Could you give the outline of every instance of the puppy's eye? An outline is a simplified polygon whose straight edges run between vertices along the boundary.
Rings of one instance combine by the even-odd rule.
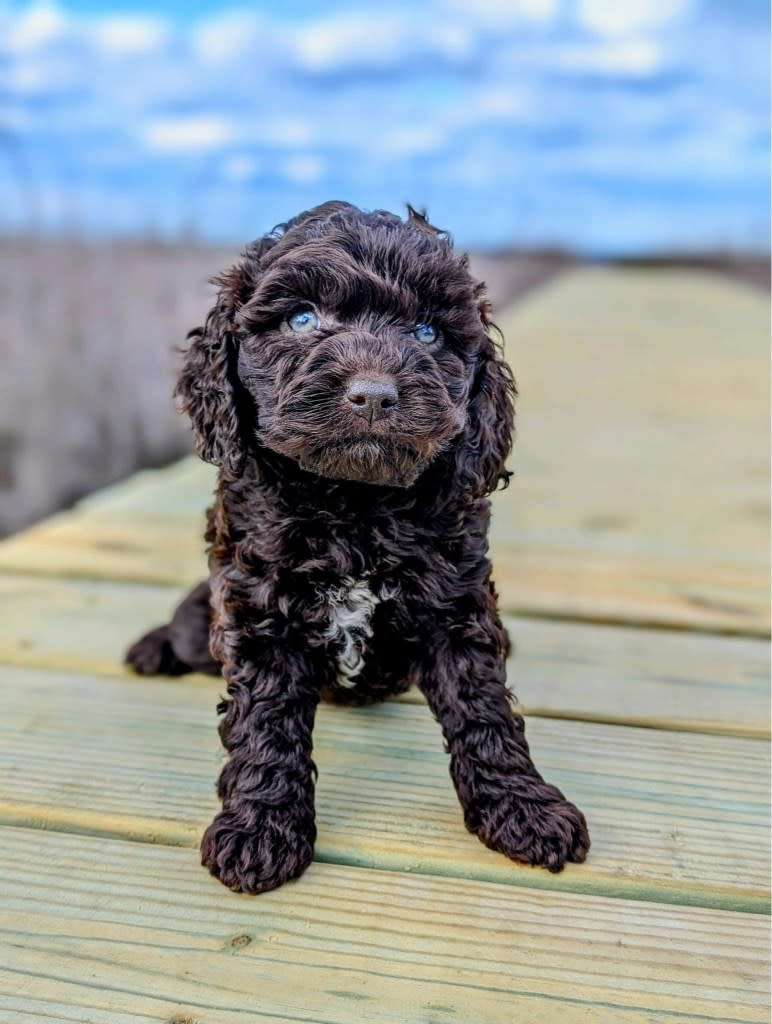
[[[296,333],[309,333],[319,328],[320,324],[320,320],[316,312],[310,309],[299,309],[294,312],[288,317],[287,322],[288,326]]]
[[[439,335],[438,330],[430,324],[424,323],[418,323],[411,333],[416,339],[427,344],[430,344],[436,341]]]

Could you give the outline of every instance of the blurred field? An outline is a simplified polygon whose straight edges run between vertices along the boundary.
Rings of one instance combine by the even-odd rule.
[[[189,428],[174,409],[170,398],[175,374],[175,346],[181,344],[188,329],[202,320],[213,295],[207,279],[237,256],[236,248],[108,242],[44,241],[31,239],[0,242],[0,536],[70,504],[84,494],[139,469],[163,464],[190,450]],[[564,254],[546,251],[475,254],[472,268],[487,282],[494,306],[499,311],[577,261]],[[768,278],[765,260],[731,261],[714,258],[706,265],[757,282]]]
[[[0,532],[8,532],[141,465],[161,464],[187,449],[187,429],[171,406],[173,348],[207,308],[206,278],[232,254],[148,245],[45,243],[31,241],[0,244],[0,336],[2,340],[2,372],[0,376]]]

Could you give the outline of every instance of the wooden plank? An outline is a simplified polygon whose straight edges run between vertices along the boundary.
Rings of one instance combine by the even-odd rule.
[[[513,546],[494,541],[493,556],[501,606],[505,612],[531,616],[705,631],[767,638],[770,622],[765,607],[767,589],[765,570],[746,566],[633,559],[579,551],[514,550]],[[206,574],[203,538],[203,511],[191,518],[122,511],[62,513],[0,544],[0,571],[56,577],[117,580],[158,585],[192,585]]]
[[[79,512],[96,515],[103,514],[109,516],[124,513],[187,519],[199,524],[203,517],[203,511],[211,502],[216,485],[217,473],[216,468],[194,456],[188,456],[169,466],[159,469],[141,471],[124,480],[95,492],[77,503],[76,508]]]
[[[5,541],[0,544],[0,571],[55,577],[119,580],[132,582],[179,585],[191,585],[206,575],[202,509],[195,522],[162,515],[153,516],[134,513],[97,515],[62,513]]]
[[[319,860],[501,882],[508,884],[757,911],[768,906],[768,744],[763,741],[532,718],[527,729],[537,765],[586,811],[593,837],[593,851],[586,866],[571,865],[560,876],[517,866],[489,850],[464,831],[437,725],[421,705],[394,703],[366,709],[322,707],[314,736],[318,767]],[[222,756],[215,731],[215,694],[207,687],[176,681],[128,679],[3,668],[0,701],[0,822],[192,846],[215,809],[214,782]]]
[[[567,541],[589,549],[643,554],[642,545],[665,556],[716,557],[725,551],[730,561],[747,562],[767,553],[769,437],[762,425],[769,415],[769,301],[766,295],[702,273],[586,268],[564,276],[501,316],[508,356],[519,380],[519,429],[514,461],[520,480],[515,524],[549,547],[556,545],[555,531]]]
[[[134,1022],[229,1024],[238,1021],[389,1024],[429,1024],[472,1019],[486,1024],[603,1022],[629,1024],[672,1021],[759,1022],[767,1020],[767,920],[761,916],[513,889],[503,886],[315,864],[298,883],[256,898],[230,894],[202,871],[193,851],[18,829],[0,831],[0,932],[1,936],[0,999],[4,1022],[56,1019],[111,1024]]]
[[[529,565],[512,606],[565,614],[705,628],[758,632],[769,628],[769,435],[762,425],[769,420],[769,301],[765,295],[707,273],[586,268],[562,276],[501,316],[509,360],[519,381],[518,438],[513,460],[517,478],[511,489],[498,497],[494,536],[499,569],[514,579],[525,554]]]
[[[78,671],[100,674],[125,675],[123,658],[127,647],[145,631],[168,620],[186,590],[168,587],[60,578],[0,575],[0,605],[4,609],[0,621],[0,663],[31,667]],[[216,687],[217,683],[209,679],[209,686]]]
[[[506,621],[517,650],[508,668],[511,684],[527,714],[763,737],[769,735],[769,644],[761,640],[510,618]],[[22,666],[114,674],[123,673],[122,656],[129,643],[147,629],[165,620],[183,592],[164,587],[22,576],[0,576],[0,662]]]
[[[542,550],[525,547],[527,537],[517,544],[502,542],[494,532],[493,553],[495,574],[504,610],[525,615],[590,622],[620,624],[766,638],[770,635],[768,606],[769,578],[761,555],[757,566],[743,566],[704,561],[667,560],[649,556],[613,556],[581,550]]]

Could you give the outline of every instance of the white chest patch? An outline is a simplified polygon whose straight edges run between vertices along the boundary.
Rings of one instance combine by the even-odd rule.
[[[337,656],[338,684],[347,688],[353,687],[355,677],[361,672],[364,665],[364,654],[367,641],[374,634],[371,620],[374,610],[379,603],[392,595],[387,593],[375,594],[366,580],[345,576],[340,585],[327,591],[326,596],[329,607],[329,624],[325,633],[326,638],[341,647]]]

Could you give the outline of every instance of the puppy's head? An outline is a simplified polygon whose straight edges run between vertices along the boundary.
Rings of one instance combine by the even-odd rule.
[[[483,495],[508,476],[503,466],[511,443],[514,384],[489,335],[488,305],[481,286],[469,274],[466,257],[456,255],[448,238],[410,208],[407,222],[385,212],[365,213],[345,203],[331,202],[306,212],[247,248],[241,261],[215,279],[220,293],[204,327],[191,332],[177,391],[194,425],[200,453],[232,475],[238,475],[245,457],[269,449],[292,459],[303,469],[324,477],[408,488],[431,462],[444,455],[455,485]]]

